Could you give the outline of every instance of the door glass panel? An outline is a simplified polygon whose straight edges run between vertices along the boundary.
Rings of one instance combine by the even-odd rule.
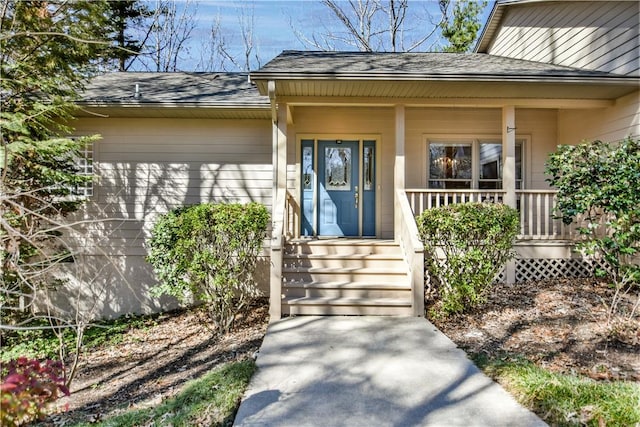
[[[341,148],[335,147],[325,147],[325,188],[329,191],[351,191],[351,148],[345,147]]]
[[[364,166],[363,176],[364,182],[364,190],[372,190],[374,185],[374,170],[373,172],[374,164],[374,147],[364,146],[364,161],[363,159]]]
[[[302,179],[303,181],[303,190],[312,190],[313,174],[312,176],[313,168],[313,147],[309,146],[305,146],[303,149],[302,163],[303,173]]]

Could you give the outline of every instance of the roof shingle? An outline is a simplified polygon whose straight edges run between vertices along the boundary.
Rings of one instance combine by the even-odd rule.
[[[236,107],[263,107],[269,105],[269,99],[261,96],[255,86],[249,82],[247,73],[190,73],[116,72],[95,77],[87,86],[81,97],[81,102],[91,104],[119,104],[123,105],[132,104],[161,104],[180,105],[191,104]],[[139,89],[136,96],[136,85]]]
[[[607,73],[560,66],[545,63],[528,61],[475,53],[400,53],[378,52],[328,52],[306,51],[284,51],[252,75],[254,79],[278,74],[287,75],[304,74],[309,76],[320,75],[354,75],[367,76],[373,78],[392,75],[411,77],[430,76],[455,77],[460,76],[481,76],[564,77],[613,77]]]

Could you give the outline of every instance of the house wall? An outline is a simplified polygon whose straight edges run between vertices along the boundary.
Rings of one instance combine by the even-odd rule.
[[[512,5],[507,8],[495,37],[487,52],[494,55],[556,64],[628,75],[640,75],[640,61],[639,36],[640,20],[639,15],[640,3],[633,1],[562,1],[558,2],[537,2]]]
[[[74,123],[78,135],[101,133],[103,139],[94,144],[94,167],[99,180],[94,186],[94,193],[84,211],[76,216],[97,221],[79,227],[80,235],[73,240],[73,244],[83,255],[83,261],[69,266],[76,278],[74,283],[84,290],[89,289],[94,298],[85,298],[89,303],[97,302],[99,306],[96,310],[102,317],[111,317],[131,312],[148,312],[170,307],[176,303],[169,299],[159,300],[148,295],[148,291],[156,282],[150,265],[144,260],[146,253],[144,242],[158,216],[176,207],[210,201],[243,202],[258,201],[271,208],[272,181],[271,126],[268,120],[163,119],[87,118]],[[268,262],[263,258],[257,277],[263,289],[268,289]]]
[[[615,105],[606,109],[590,110],[562,110],[559,114],[559,142],[565,144],[577,144],[584,140],[590,141],[598,139],[605,141],[618,141],[629,136],[640,137],[640,90],[616,100]]]

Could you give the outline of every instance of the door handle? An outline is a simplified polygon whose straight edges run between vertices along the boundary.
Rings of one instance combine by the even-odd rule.
[[[359,203],[359,195],[358,186],[355,186],[355,196],[354,194],[355,202],[355,207],[357,210]]]

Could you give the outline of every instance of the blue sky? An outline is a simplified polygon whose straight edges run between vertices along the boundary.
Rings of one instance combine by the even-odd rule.
[[[208,31],[214,21],[219,18],[229,45],[236,52],[242,52],[242,44],[238,27],[238,18],[243,8],[247,14],[252,10],[254,15],[254,27],[257,51],[263,64],[284,50],[289,49],[312,50],[313,48],[304,44],[296,37],[292,26],[307,36],[311,36],[313,32],[321,31],[321,26],[330,24],[327,8],[317,0],[238,0],[234,1],[214,0],[190,0],[197,5],[196,27],[189,45],[189,52],[183,59],[183,69],[194,69],[201,55],[203,41],[207,39]],[[425,25],[432,26],[428,21],[438,19],[440,15],[437,0],[410,0],[411,19],[407,21],[406,40],[417,39],[419,34],[423,34]],[[440,41],[434,37],[421,50],[429,50]],[[484,24],[491,9],[491,1],[485,9],[481,19]],[[179,4],[184,5],[186,0],[180,0]],[[346,50],[345,46],[337,46],[342,50]]]

